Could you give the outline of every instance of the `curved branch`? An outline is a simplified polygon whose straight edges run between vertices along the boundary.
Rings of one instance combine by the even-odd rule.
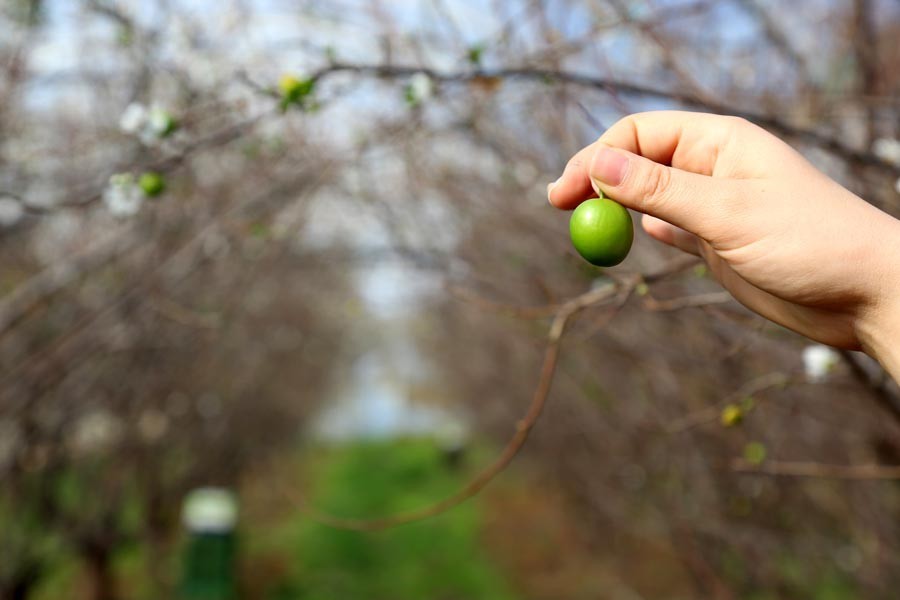
[[[300,503],[300,509],[313,519],[323,524],[337,528],[361,531],[376,531],[414,522],[438,515],[457,506],[476,495],[507,467],[518,454],[541,415],[548,399],[556,369],[562,339],[569,321],[582,310],[620,294],[629,293],[640,282],[640,277],[632,277],[625,283],[611,285],[584,293],[561,304],[552,321],[547,338],[547,342],[539,378],[531,402],[525,415],[516,425],[516,431],[499,456],[465,485],[449,497],[416,510],[380,518],[368,519],[345,518],[319,512]]]
[[[639,283],[657,281],[696,263],[695,257],[679,257],[658,270],[643,275],[633,274],[618,278],[617,282],[582,294],[559,304],[550,327],[539,379],[530,404],[526,413],[516,426],[516,431],[499,456],[465,485],[449,497],[418,509],[390,516],[370,519],[362,518],[344,518],[318,511],[293,498],[300,510],[319,523],[341,529],[360,531],[377,531],[426,519],[448,511],[476,495],[498,475],[504,471],[521,450],[540,417],[546,404],[556,370],[562,339],[569,321],[583,310],[612,299],[621,307]]]

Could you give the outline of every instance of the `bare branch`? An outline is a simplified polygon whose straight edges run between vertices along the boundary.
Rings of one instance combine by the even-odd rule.
[[[644,301],[644,307],[648,310],[656,312],[664,312],[677,310],[690,307],[700,307],[730,302],[733,298],[729,292],[722,291],[677,298],[661,300],[657,300],[651,296],[647,296]]]
[[[385,529],[433,517],[455,507],[476,495],[509,465],[522,448],[541,415],[546,404],[556,370],[562,339],[569,321],[581,311],[614,298],[618,299],[617,305],[621,306],[637,285],[643,281],[656,281],[681,270],[689,264],[695,264],[696,260],[675,260],[662,269],[643,276],[633,275],[622,277],[619,282],[581,294],[558,305],[548,332],[545,352],[539,379],[527,412],[517,424],[515,433],[498,457],[455,493],[443,500],[416,510],[387,517],[368,519],[345,518],[318,512],[299,499],[291,499],[314,520],[336,528],[363,531],[373,531]]]
[[[318,512],[301,503],[301,508],[313,519],[324,524],[338,528],[365,531],[381,530],[436,516],[458,505],[477,494],[508,466],[520,451],[543,411],[547,401],[556,369],[562,338],[569,320],[581,310],[612,297],[618,290],[618,286],[613,285],[591,291],[571,299],[561,305],[552,321],[547,338],[547,344],[538,382],[531,402],[525,415],[516,425],[515,433],[497,459],[476,475],[470,482],[446,499],[420,509],[383,518],[369,519],[342,518]],[[634,278],[632,287],[638,282]]]
[[[880,378],[874,378],[869,374],[856,356],[851,352],[843,350],[841,356],[850,369],[852,375],[860,384],[868,390],[877,404],[892,417],[895,422],[900,423],[900,404],[896,395],[890,388],[890,378],[885,375],[882,370]]]
[[[125,234],[91,248],[70,260],[52,265],[18,286],[10,293],[0,299],[0,337],[16,324],[40,303],[47,300],[80,278],[102,267],[138,246],[134,235]]]
[[[749,462],[744,459],[735,459],[731,464],[732,470],[744,473],[794,477],[858,480],[895,480],[900,479],[900,466],[872,464],[854,465],[837,465],[809,462],[767,461],[757,465]]]
[[[677,434],[707,423],[713,422],[719,418],[722,407],[746,397],[771,389],[784,387],[793,381],[787,375],[781,372],[773,372],[748,381],[717,404],[713,406],[704,408],[688,414],[671,422],[666,428],[666,432],[670,434]]]
[[[741,7],[758,21],[766,36],[775,48],[790,61],[795,68],[807,78],[803,83],[808,84],[809,69],[806,59],[794,46],[792,42],[769,12],[756,0],[736,0]]]
[[[776,116],[735,109],[715,101],[701,98],[691,92],[669,91],[620,80],[542,68],[509,68],[448,72],[439,71],[428,67],[380,64],[338,63],[321,68],[310,77],[314,80],[320,80],[341,72],[347,72],[386,78],[407,77],[417,73],[425,73],[434,80],[446,83],[466,83],[504,79],[537,81],[547,83],[560,82],[587,88],[627,95],[670,100],[691,108],[699,108],[710,112],[738,116],[780,133],[818,146],[854,164],[873,167],[900,176],[900,167],[869,152],[856,149],[835,138],[821,132],[794,125]]]

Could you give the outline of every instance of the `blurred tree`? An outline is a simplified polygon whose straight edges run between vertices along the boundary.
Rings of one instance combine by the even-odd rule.
[[[168,596],[175,582],[166,560],[176,540],[178,507],[185,492],[198,485],[233,485],[306,435],[318,406],[344,390],[345,364],[394,344],[410,350],[422,379],[405,387],[414,401],[465,408],[475,429],[499,441],[509,437],[537,381],[549,315],[565,300],[610,284],[622,292],[582,312],[564,339],[548,410],[525,455],[568,504],[591,543],[611,556],[629,587],[651,597],[892,597],[900,570],[897,487],[889,483],[807,480],[730,468],[751,447],[762,465],[786,461],[874,465],[900,455],[897,391],[874,366],[851,354],[814,383],[801,370],[802,339],[763,322],[722,296],[704,272],[639,235],[632,256],[616,270],[589,269],[569,249],[565,222],[542,198],[567,157],[625,113],[660,107],[738,113],[782,135],[834,177],[885,210],[900,214],[899,10],[887,2],[812,0],[795,12],[769,0],[554,2],[224,2],[214,10],[187,2],[7,2],[0,4],[0,388],[0,553],[15,558],[0,566],[0,595],[21,599],[73,554],[86,564],[92,598],[126,597],[115,559],[140,546],[156,598]],[[655,579],[634,568],[649,547],[660,558]],[[721,427],[721,409],[732,404],[745,410],[740,425]],[[384,264],[400,270],[401,277],[384,277]],[[165,191],[142,176],[157,173]]]

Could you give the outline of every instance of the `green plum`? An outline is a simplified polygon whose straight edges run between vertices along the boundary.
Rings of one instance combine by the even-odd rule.
[[[306,99],[312,92],[315,86],[315,80],[310,78],[299,78],[290,74],[285,74],[280,79],[278,85],[281,96],[281,105],[282,109],[286,109],[289,105],[294,104],[298,105],[302,107]]]
[[[158,173],[152,172],[146,172],[141,174],[138,181],[139,186],[147,197],[155,197],[159,195],[164,191],[166,186],[164,177]]]
[[[584,259],[597,266],[610,267],[618,264],[624,260],[632,245],[634,236],[632,219],[627,209],[609,198],[601,197],[585,201],[574,210],[570,220],[570,236],[574,247]]]

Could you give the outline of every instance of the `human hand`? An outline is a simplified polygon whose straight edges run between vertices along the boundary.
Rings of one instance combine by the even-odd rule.
[[[703,258],[718,281],[741,303],[767,318],[822,343],[843,348],[866,350],[900,380],[900,221],[862,200],[816,169],[794,149],[761,128],[739,118],[698,113],[663,111],[631,115],[617,122],[594,143],[579,151],[568,163],[562,176],[547,188],[550,202],[559,209],[571,209],[601,191],[625,206],[643,213],[642,226],[651,237]]]

